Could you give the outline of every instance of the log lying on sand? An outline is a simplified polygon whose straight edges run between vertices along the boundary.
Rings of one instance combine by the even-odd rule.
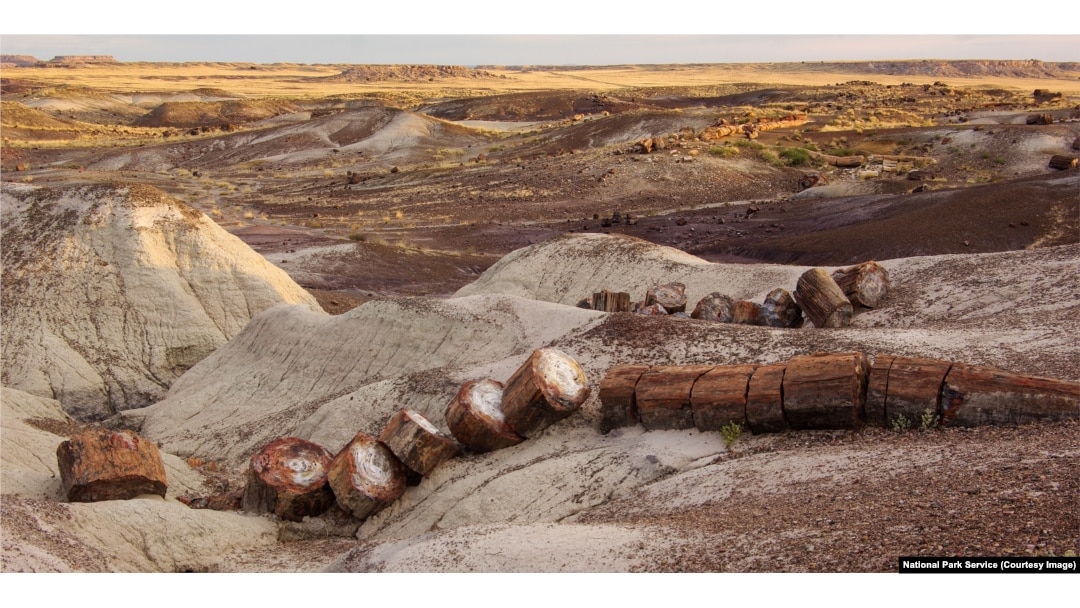
[[[405,467],[385,444],[361,432],[332,460],[327,473],[328,482],[339,507],[359,519],[365,519],[394,502],[404,493],[407,484]]]
[[[837,167],[846,168],[859,167],[866,163],[866,157],[861,155],[845,156],[835,156],[817,152],[811,151],[808,154],[815,160],[829,164]]]
[[[550,425],[569,416],[580,408],[590,393],[585,374],[579,364],[566,353],[554,348],[543,348],[535,350],[506,383],[502,400],[502,407],[507,423],[518,435],[529,437]]]
[[[747,325],[761,325],[762,310],[761,306],[753,302],[745,301],[735,301],[732,312],[732,323]]]
[[[382,432],[379,439],[385,444],[413,475],[407,475],[412,482],[419,483],[418,477],[426,477],[438,466],[458,453],[458,446],[452,439],[446,436],[422,415],[410,408],[398,412],[390,420]]]
[[[786,365],[778,364],[758,367],[750,378],[748,385],[746,399],[746,421],[751,431],[755,434],[777,432],[782,432],[788,429],[788,424],[784,416],[783,407],[783,380],[785,375]]]
[[[867,394],[864,412],[864,420],[867,425],[882,427],[886,426],[886,400],[889,371],[895,356],[886,354],[879,354],[874,356],[869,372]]]
[[[504,385],[496,380],[467,381],[448,405],[445,415],[448,427],[455,438],[472,452],[477,454],[509,447],[523,442],[525,438],[517,434],[506,422],[502,407]]]
[[[58,466],[65,495],[70,502],[94,502],[108,500],[125,500],[146,494],[154,494],[164,497],[167,490],[166,476],[160,453],[156,445],[127,430],[115,431],[99,428],[91,428],[78,433],[60,444],[57,449]]]
[[[828,328],[845,327],[850,325],[853,308],[851,303],[827,271],[821,268],[814,268],[805,272],[798,280],[794,299],[805,314],[817,328]]]
[[[828,354],[824,353],[795,357],[788,361],[783,381],[783,407],[786,420],[792,429],[847,429],[858,428],[863,422],[870,362],[864,353],[850,353]]]
[[[834,271],[831,276],[852,305],[857,305],[872,309],[881,306],[885,302],[891,285],[886,269],[872,260],[854,266]]]
[[[320,515],[334,504],[334,497],[327,483],[327,474],[333,455],[323,447],[308,441],[294,437],[285,437],[274,440],[256,452],[251,459],[242,504],[244,510],[259,513],[272,513],[285,520],[302,521],[304,517]]]
[[[747,424],[746,419],[746,404],[748,384],[755,369],[754,365],[726,365],[716,367],[700,376],[693,385],[690,399],[694,426],[703,431],[717,431],[733,422],[745,428]]]
[[[782,288],[776,288],[768,294],[760,308],[761,313],[760,324],[772,327],[791,328],[799,327],[803,321],[803,314],[791,293]]]
[[[715,322],[728,323],[732,321],[734,302],[730,297],[717,292],[713,292],[701,299],[697,304],[691,314],[691,318]]]
[[[900,416],[917,427],[921,422],[921,418],[928,409],[934,417],[940,415],[939,397],[946,375],[952,366],[949,362],[931,359],[899,356],[894,358],[889,370],[886,393],[884,418],[886,425],[890,425]]]
[[[649,306],[653,304],[660,304],[670,314],[681,312],[685,312],[687,300],[685,293],[686,286],[683,283],[675,282],[653,286],[647,290],[644,302],[644,306]]]
[[[646,430],[681,429],[694,428],[694,423],[691,396],[692,389],[697,379],[716,366],[709,365],[692,365],[690,366],[664,366],[652,368],[641,376],[637,384],[636,395],[636,402],[641,423]]]
[[[1050,160],[1048,166],[1051,168],[1058,170],[1067,170],[1078,166],[1078,157],[1074,156],[1058,155],[1053,155]]]
[[[599,392],[601,411],[600,432],[605,434],[614,428],[618,428],[637,425],[640,421],[635,396],[636,387],[641,376],[650,368],[646,365],[618,365],[610,369],[601,382]]]
[[[591,301],[592,309],[605,312],[629,312],[631,303],[629,293],[623,292],[610,292],[605,289],[600,292],[594,293]]]
[[[941,395],[943,425],[968,426],[1021,423],[1070,419],[1080,416],[1080,383],[1030,376],[1024,376],[998,369],[955,363],[945,377]]]

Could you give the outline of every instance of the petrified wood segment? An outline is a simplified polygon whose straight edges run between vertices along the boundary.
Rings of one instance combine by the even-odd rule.
[[[858,305],[868,308],[876,308],[885,303],[890,287],[890,283],[887,270],[872,260],[850,267],[834,271],[832,277],[843,293],[853,305]]]
[[[762,311],[760,306],[754,302],[744,301],[735,301],[732,312],[732,323],[748,325],[757,325],[761,324],[761,319]]]
[[[629,293],[623,292],[610,292],[605,289],[600,292],[593,294],[591,302],[593,310],[608,312],[629,312],[631,303]]]
[[[802,324],[803,318],[802,312],[791,293],[782,288],[778,288],[768,293],[761,307],[761,324],[772,327],[793,328],[798,327]]]
[[[945,377],[941,402],[944,423],[959,426],[970,426],[1066,419],[1080,417],[1080,383],[1016,374],[999,369],[955,363]]]
[[[408,469],[422,476],[428,476],[436,467],[457,454],[458,446],[452,439],[446,436],[422,415],[410,408],[398,412],[390,419],[379,438]]]
[[[58,466],[65,495],[70,502],[94,502],[108,500],[125,500],[145,494],[154,494],[164,497],[167,490],[166,476],[160,454],[155,444],[128,430],[114,431],[98,428],[91,428],[78,433],[60,444],[57,449]]]
[[[244,510],[259,513],[269,512],[289,521],[301,521],[306,516],[316,516],[324,512],[334,504],[334,497],[327,483],[327,473],[332,457],[329,451],[314,443],[294,437],[285,437],[272,441],[254,454],[251,459],[242,504]]]
[[[404,466],[385,444],[361,432],[339,453],[335,456],[329,467],[327,477],[337,503],[342,509],[360,519],[365,519],[397,500],[404,493],[406,486],[406,471]]]
[[[466,382],[448,405],[446,415],[447,426],[456,439],[474,453],[482,453],[517,445],[525,440],[506,423],[502,408],[503,384],[490,378],[484,380]]]
[[[1050,160],[1048,166],[1051,168],[1059,170],[1066,170],[1077,167],[1078,163],[1078,158],[1074,156],[1060,155],[1053,155]]]
[[[830,275],[823,268],[814,268],[805,272],[798,280],[794,297],[799,306],[817,328],[836,327],[844,327],[850,324],[853,308],[851,303]]]
[[[690,399],[694,426],[703,431],[717,431],[733,421],[746,428],[746,404],[748,384],[755,367],[751,365],[717,366],[700,376],[693,385]]]
[[[599,392],[599,397],[601,404],[601,414],[600,429],[601,433],[606,433],[612,429],[617,428],[636,425],[640,422],[635,397],[635,390],[640,378],[650,367],[645,365],[618,365],[610,369],[601,382]]]
[[[575,412],[586,400],[590,392],[584,372],[575,360],[567,354],[555,348],[542,348],[535,351],[529,358],[511,377],[506,383],[502,399],[502,409],[507,423],[519,436],[528,437]]]
[[[753,373],[748,384],[746,403],[746,421],[751,431],[755,434],[775,432],[783,432],[789,428],[783,412],[783,380],[785,375],[786,365],[781,364],[758,367]]]
[[[952,365],[949,361],[899,356],[894,358],[889,374],[885,407],[885,419],[888,426],[900,415],[917,426],[924,412],[928,409],[935,415],[940,415],[939,402],[943,382]]]
[[[677,429],[688,429],[694,427],[691,394],[695,381],[715,366],[707,365],[692,365],[690,366],[668,366],[654,367],[642,375],[638,382],[636,396],[639,417],[646,430]]]
[[[687,301],[685,293],[686,286],[678,281],[666,284],[654,286],[647,290],[645,299],[644,306],[649,306],[655,303],[660,304],[670,314],[681,312],[685,312]]]
[[[734,302],[730,297],[717,292],[713,292],[701,299],[697,304],[691,314],[691,318],[715,322],[728,323],[732,321]]]
[[[889,375],[889,370],[895,357],[894,355],[878,354],[873,359],[869,373],[867,394],[864,414],[866,424],[881,427],[886,426],[886,400]]]
[[[786,420],[792,429],[850,429],[859,427],[864,419],[864,408],[870,364],[865,354],[857,353],[819,354],[796,357],[788,361],[783,382],[783,406]]]

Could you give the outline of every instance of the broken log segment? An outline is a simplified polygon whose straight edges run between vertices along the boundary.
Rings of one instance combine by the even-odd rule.
[[[801,309],[817,328],[836,328],[849,326],[854,307],[827,271],[821,268],[814,268],[805,272],[798,280],[794,298]]]
[[[753,302],[740,300],[735,302],[732,311],[732,323],[747,325],[761,325],[762,310],[761,306]]]
[[[667,366],[653,367],[639,378],[636,390],[636,402],[641,423],[646,430],[685,429],[694,428],[694,423],[691,396],[692,389],[697,379],[716,366],[710,365],[692,365],[688,366]]]
[[[753,365],[726,365],[716,367],[701,375],[693,385],[690,399],[694,426],[701,431],[717,431],[733,422],[746,429],[746,404],[748,385],[755,368]]]
[[[272,513],[285,520],[302,521],[305,516],[318,516],[334,505],[334,497],[327,483],[327,472],[333,455],[323,447],[308,441],[294,437],[285,437],[274,440],[260,449],[251,458],[242,502],[243,510],[258,513]]]
[[[585,373],[577,362],[566,353],[554,348],[543,348],[535,350],[506,383],[502,398],[502,409],[507,423],[518,435],[529,437],[550,425],[569,416],[581,406],[590,394]]]
[[[752,433],[756,434],[778,432],[783,432],[789,428],[783,412],[783,380],[785,375],[786,365],[782,364],[759,367],[755,369],[748,383],[746,399],[746,421]]]
[[[592,309],[605,312],[629,312],[631,303],[630,298],[630,294],[625,292],[610,292],[605,289],[600,292],[594,293],[591,301]]]
[[[686,286],[682,283],[676,282],[672,282],[666,284],[653,286],[647,290],[645,299],[644,306],[649,306],[653,304],[659,304],[670,314],[681,312],[685,312],[687,300],[685,293]]]
[[[791,358],[787,363],[783,383],[783,406],[785,418],[792,429],[800,430],[813,429],[856,429],[863,423],[868,377],[870,362],[865,354],[857,352],[832,354],[822,353]]]
[[[93,502],[109,500],[125,500],[146,494],[165,496],[167,489],[166,475],[160,453],[155,444],[128,430],[113,431],[101,428],[91,428],[80,432],[60,444],[57,449],[57,461],[64,493],[69,502]]]
[[[605,434],[615,428],[634,426],[640,422],[635,395],[635,390],[640,378],[650,367],[645,365],[618,365],[610,369],[600,383],[599,395],[601,410],[600,433]]]
[[[941,400],[943,424],[955,426],[968,426],[1023,423],[1060,420],[1080,417],[1080,383],[1048,378],[1021,375],[994,368],[955,363],[945,376]]]
[[[458,447],[452,439],[446,436],[420,413],[410,409],[406,409],[398,412],[390,419],[379,438],[409,470],[425,478],[438,466],[458,453]]]
[[[523,442],[525,438],[517,434],[506,422],[502,407],[504,384],[491,379],[466,382],[448,405],[445,415],[448,427],[455,438],[472,452],[477,454],[510,447]]]
[[[864,419],[865,423],[872,426],[883,427],[887,426],[886,415],[886,401],[889,371],[895,356],[886,354],[876,354],[873,359],[869,372],[867,394],[864,412]]]
[[[733,299],[718,292],[713,292],[701,299],[697,304],[691,314],[691,318],[715,322],[728,323],[732,322],[734,303]]]
[[[1060,155],[1053,155],[1050,160],[1048,166],[1051,168],[1058,170],[1066,170],[1077,167],[1078,163],[1078,157],[1074,156]]]
[[[858,305],[868,308],[876,308],[884,304],[891,286],[887,270],[872,260],[850,267],[836,270],[832,273],[832,277],[844,294],[853,305]]]
[[[329,467],[327,474],[328,481],[338,505],[345,511],[362,520],[376,513],[401,497],[407,486],[405,467],[386,445],[372,437],[361,432],[335,456]]]
[[[799,327],[803,321],[803,314],[791,293],[782,288],[776,288],[768,294],[760,308],[761,312],[760,324],[772,327],[791,328]]]
[[[940,395],[945,378],[953,363],[945,361],[923,358],[897,356],[893,359],[888,375],[885,403],[885,422],[888,427],[901,415],[915,427],[920,427],[922,415],[928,410],[940,420]]]

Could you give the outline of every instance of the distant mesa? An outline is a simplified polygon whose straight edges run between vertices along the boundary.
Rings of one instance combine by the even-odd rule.
[[[116,59],[110,55],[57,55],[48,63],[57,64],[99,63],[118,63]]]
[[[502,77],[487,71],[469,68],[462,66],[440,65],[355,65],[335,76],[328,77],[328,80],[334,80],[351,82],[372,81],[385,81],[416,82],[440,80],[452,78],[494,79]]]
[[[39,63],[38,59],[29,55],[24,55],[2,54],[0,57],[0,63],[5,67],[31,67]]]

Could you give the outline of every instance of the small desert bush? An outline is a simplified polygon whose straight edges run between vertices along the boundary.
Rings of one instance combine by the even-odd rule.
[[[893,431],[898,432],[903,432],[909,430],[912,426],[912,422],[903,414],[898,414],[893,420],[890,425]]]
[[[355,242],[365,242],[367,239],[366,235],[358,232],[353,232],[348,235],[348,239]]]
[[[739,155],[740,152],[738,148],[731,146],[711,146],[707,152],[711,155],[723,158],[730,158]]]
[[[729,447],[739,439],[743,431],[742,426],[736,422],[731,422],[720,429],[720,431],[726,448]]]
[[[763,149],[766,147],[759,142],[747,139],[736,139],[733,143],[734,146],[748,148],[754,150],[758,150]]]
[[[801,148],[789,148],[780,152],[779,157],[789,166],[800,166],[809,164],[811,159],[808,150]]]
[[[929,408],[926,408],[921,415],[920,420],[920,430],[927,431],[937,427],[940,421],[939,416]]]
[[[244,213],[243,218],[247,220],[251,220],[255,218],[255,214],[253,212],[249,211]]]
[[[770,165],[777,166],[781,166],[785,164],[774,151],[766,149],[758,149],[758,155],[760,159]]]

